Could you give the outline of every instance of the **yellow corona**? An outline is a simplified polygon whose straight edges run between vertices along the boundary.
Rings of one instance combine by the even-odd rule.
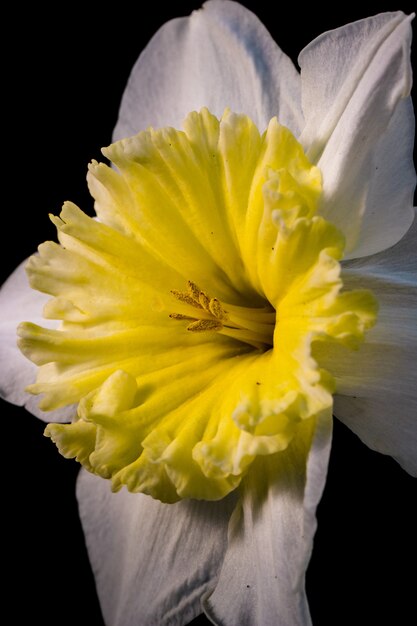
[[[42,395],[40,406],[46,411],[68,404],[77,405],[72,424],[49,424],[46,430],[64,456],[76,458],[87,469],[111,481],[112,488],[143,492],[168,503],[182,498],[219,499],[237,487],[257,456],[278,454],[306,430],[300,426],[333,409],[334,378],[314,359],[313,342],[338,342],[356,349],[376,318],[376,302],[367,291],[344,292],[339,268],[345,243],[340,232],[316,212],[321,191],[321,172],[309,162],[296,138],[273,118],[263,135],[247,116],[226,111],[220,120],[204,109],[187,115],[182,132],[172,128],[150,129],[116,143],[103,151],[116,168],[92,162],[88,180],[99,220],[92,220],[71,203],[65,203],[60,218],[52,217],[61,243],[46,242],[27,264],[31,286],[52,296],[44,311],[45,317],[62,320],[57,331],[26,323],[19,328],[21,350],[40,367],[37,380],[28,391]]]

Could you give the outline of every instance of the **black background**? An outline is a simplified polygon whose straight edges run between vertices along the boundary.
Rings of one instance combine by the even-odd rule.
[[[109,145],[121,95],[131,68],[146,42],[166,19],[187,14],[200,6],[199,2],[172,2],[168,6],[146,5],[146,13],[142,13],[138,2],[134,14],[126,4],[115,4],[110,12],[101,4],[63,5],[54,12],[39,5],[9,14],[2,22],[12,41],[3,54],[4,68],[3,122],[2,269],[3,279],[44,240],[56,238],[47,213],[58,213],[63,200],[71,199],[91,214],[92,204],[85,186],[86,164],[93,158],[100,159],[100,146]],[[319,527],[307,576],[307,585],[314,625],[366,624],[389,623],[400,625],[417,623],[415,583],[416,539],[415,482],[391,459],[368,450],[347,428],[336,422],[328,480],[318,512]],[[74,485],[78,466],[61,458],[52,443],[42,436],[44,425],[23,410],[1,402],[3,477],[3,558],[3,571],[9,583],[7,597],[11,618],[4,623],[16,624],[28,620],[42,624],[103,626],[77,514]],[[401,9],[410,14],[412,3],[366,5],[353,9],[335,2],[331,9],[314,2],[303,9],[297,2],[283,4],[243,1],[260,17],[284,51],[295,60],[302,47],[323,31],[384,10]],[[208,623],[199,617],[194,623]]]

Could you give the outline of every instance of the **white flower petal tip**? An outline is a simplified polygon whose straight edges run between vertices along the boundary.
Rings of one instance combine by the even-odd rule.
[[[186,624],[202,612],[201,597],[215,586],[222,558],[227,545],[227,525],[236,501],[234,494],[218,502],[183,501],[175,504],[163,504],[143,494],[131,494],[125,491],[115,494],[110,492],[109,486],[105,481],[82,470],[77,481],[77,497],[89,555],[95,576],[97,588],[105,621],[112,626],[169,626],[173,624]]]
[[[322,214],[337,225],[345,234],[347,241],[347,259],[374,254],[395,244],[407,231],[413,219],[413,195],[416,179],[413,165],[414,117],[410,94],[412,79],[410,56],[412,15],[408,16],[401,12],[380,14],[322,34],[302,51],[299,58],[301,70],[303,108],[306,122],[300,139],[309,156],[321,168],[323,175],[323,187]]]
[[[14,404],[23,406],[30,396],[24,392],[24,388],[36,378],[36,368],[33,363],[24,357],[17,347],[16,326],[29,315],[40,321],[43,303],[46,301],[47,297],[33,290],[29,286],[25,272],[26,261],[19,266],[2,286],[0,292],[0,361],[2,372],[1,396],[6,400]]]
[[[23,261],[16,269],[2,286],[0,290],[0,366],[2,373],[0,396],[12,404],[23,406],[31,413],[46,422],[57,421],[69,421],[74,411],[72,407],[67,407],[58,411],[47,413],[39,409],[38,404],[39,400],[25,391],[26,387],[35,381],[37,368],[33,363],[22,354],[17,345],[17,336],[16,329],[20,322],[29,319],[36,323],[51,327],[56,326],[56,322],[46,321],[42,316],[42,310],[49,297],[30,288],[25,270],[27,261]]]
[[[175,19],[162,26],[142,53],[132,71],[121,105],[118,122],[114,134],[115,140],[130,136],[149,126],[158,127],[171,125],[179,129],[183,120],[190,111],[206,107],[213,113],[220,117],[226,108],[249,115],[261,130],[265,129],[270,119],[277,114],[281,123],[287,126],[297,135],[302,128],[303,120],[301,110],[300,77],[292,62],[278,47],[264,26],[254,14],[236,2],[225,0],[211,0],[189,17]]]
[[[212,594],[207,593],[203,599],[203,606],[208,617],[216,624],[226,624],[230,626],[252,626],[257,623],[266,626],[309,626],[311,622],[304,586],[305,573],[311,554],[313,538],[316,528],[315,511],[324,487],[331,444],[331,413],[321,415],[314,428],[312,423],[306,424],[304,431],[291,445],[285,453],[281,453],[273,459],[261,459],[257,465],[258,475],[253,471],[245,481],[242,501],[232,516],[229,532],[229,544],[216,588]]]

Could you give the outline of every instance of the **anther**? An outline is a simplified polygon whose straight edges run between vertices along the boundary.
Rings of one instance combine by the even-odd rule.
[[[196,318],[182,314],[175,313],[171,313],[170,315],[169,313],[169,317],[173,319],[184,320],[195,320]]]
[[[195,300],[191,294],[186,292],[182,292],[177,290],[171,290],[171,293],[174,297],[180,301],[195,307],[199,309],[203,308],[199,303],[199,302]]]
[[[212,298],[209,302],[209,311],[218,319],[222,320],[226,320],[228,316],[227,317],[227,313],[220,302],[217,298]]]
[[[199,301],[199,296],[201,292],[201,291],[197,285],[191,281],[188,281],[188,291],[193,300],[198,303]]]
[[[200,291],[199,295],[199,299],[198,299],[201,306],[207,311],[209,311],[210,298],[209,297],[205,292],[201,291]]]
[[[194,332],[217,331],[222,330],[223,326],[220,321],[215,320],[211,320],[201,319],[191,323],[187,326],[187,330]]]

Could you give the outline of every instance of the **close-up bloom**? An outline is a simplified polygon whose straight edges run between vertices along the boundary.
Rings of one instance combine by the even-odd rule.
[[[67,200],[59,215],[51,215],[59,241],[47,241],[7,279],[0,294],[2,396],[48,422],[45,432],[63,456],[81,463],[77,486],[79,512],[105,623],[109,626],[185,625],[203,612],[213,623],[226,626],[299,626],[312,623],[304,585],[316,527],[316,510],[326,481],[334,415],[372,449],[392,457],[411,475],[417,476],[416,325],[416,225],[413,201],[415,174],[413,163],[414,127],[410,54],[412,17],[400,11],[383,13],[325,32],[303,49],[298,58],[300,73],[254,14],[235,1],[210,0],[189,16],[169,21],[154,35],[134,66],[125,91],[111,145],[101,150],[108,163],[92,160],[88,168],[88,188],[94,200],[94,217]]]

